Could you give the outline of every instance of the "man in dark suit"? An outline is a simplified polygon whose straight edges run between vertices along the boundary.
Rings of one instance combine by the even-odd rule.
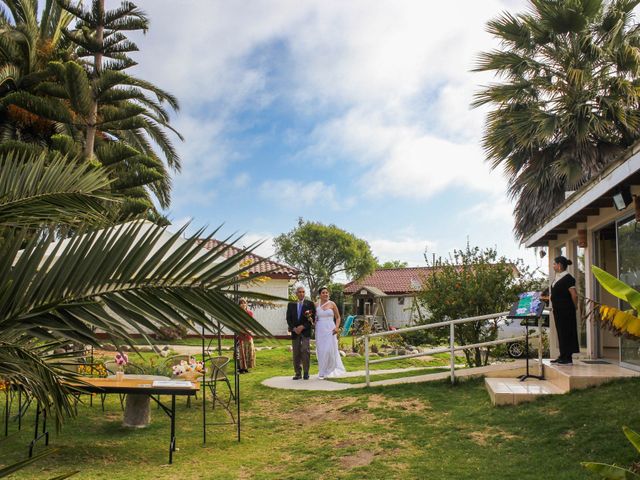
[[[297,286],[296,291],[297,301],[288,303],[286,318],[289,330],[291,334],[293,353],[293,360],[295,375],[292,380],[298,380],[302,378],[305,380],[309,380],[310,350],[310,342],[312,326],[311,319],[315,319],[316,309],[314,303],[305,299],[305,289],[301,286]]]

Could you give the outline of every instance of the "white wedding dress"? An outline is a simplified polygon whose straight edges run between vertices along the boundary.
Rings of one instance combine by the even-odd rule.
[[[316,352],[319,368],[319,377],[330,378],[334,378],[339,377],[346,372],[342,362],[338,347],[337,335],[333,334],[335,326],[334,317],[334,313],[331,308],[323,309],[321,306],[316,309],[317,320],[315,326],[316,348]]]

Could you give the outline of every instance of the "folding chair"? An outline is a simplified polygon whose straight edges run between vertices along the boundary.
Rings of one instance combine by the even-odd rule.
[[[208,362],[208,366],[209,370],[205,386],[208,386],[212,394],[213,399],[212,404],[212,409],[215,409],[216,401],[228,412],[231,417],[233,422],[235,423],[235,419],[232,411],[230,407],[232,402],[236,399],[229,379],[227,373],[227,367],[230,361],[229,357],[221,356],[211,357]],[[226,384],[228,391],[228,395],[225,400],[219,394],[217,384],[222,383]]]

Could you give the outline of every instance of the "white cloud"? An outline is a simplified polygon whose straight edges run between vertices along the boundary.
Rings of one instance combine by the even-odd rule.
[[[265,199],[273,202],[279,206],[292,208],[315,207],[319,209],[328,208],[335,210],[339,210],[353,206],[354,199],[350,198],[339,198],[335,186],[326,184],[321,181],[306,182],[285,179],[281,180],[270,180],[263,182],[260,188],[260,195]]]
[[[253,251],[258,255],[264,257],[270,257],[274,255],[275,249],[273,242],[274,235],[271,233],[266,232],[262,233],[247,233],[239,241],[238,246],[247,247],[257,242],[263,242]]]
[[[368,195],[424,199],[455,186],[482,192],[488,200],[463,212],[450,212],[454,217],[483,220],[486,238],[511,230],[511,209],[505,195],[505,182],[499,172],[490,173],[479,144],[485,110],[468,108],[474,93],[489,76],[471,73],[477,53],[496,46],[485,30],[486,21],[504,10],[523,11],[524,0],[466,0],[458,2],[428,2],[417,0],[351,0],[347,2],[319,0],[259,0],[248,2],[183,0],[177,10],[175,0],[142,0],[138,3],[151,17],[151,33],[137,40],[141,49],[139,75],[176,94],[184,106],[174,125],[188,138],[179,148],[184,162],[183,173],[174,179],[174,208],[182,207],[181,214],[195,204],[206,205],[215,199],[212,181],[224,178],[230,185],[243,186],[251,179],[272,178],[258,187],[259,198],[299,214],[305,208],[323,206],[334,212],[355,206],[355,199]],[[278,107],[278,115],[290,115],[293,120],[278,117],[283,124],[281,142],[285,156],[317,168],[318,175],[312,183],[283,179],[287,174],[274,163],[267,172],[237,171],[233,162],[251,161],[251,147],[255,145],[254,124],[270,105]],[[399,233],[395,224],[395,238],[370,240],[379,259],[402,259],[420,265],[426,241],[416,232]],[[349,197],[344,198],[328,175],[334,174],[338,166],[343,177],[358,171],[350,180]],[[344,225],[347,230],[363,229],[359,226]],[[500,240],[513,243],[511,235]],[[298,151],[286,151],[294,144]]]
[[[251,177],[246,171],[235,176],[232,181],[234,188],[240,189],[245,187],[248,186]]]
[[[410,237],[397,238],[399,239],[376,238],[368,241],[373,253],[381,263],[394,260],[406,261],[411,266],[425,266],[424,254],[428,251],[432,251],[436,247],[436,243],[432,241]]]

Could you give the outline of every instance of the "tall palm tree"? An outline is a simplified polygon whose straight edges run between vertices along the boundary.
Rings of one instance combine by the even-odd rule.
[[[255,278],[246,274],[256,263],[242,263],[252,248],[244,249],[226,259],[225,253],[235,241],[228,239],[217,248],[206,250],[201,247],[201,231],[183,240],[184,228],[173,234],[150,222],[136,221],[105,228],[79,227],[78,220],[100,224],[104,201],[113,201],[108,190],[110,179],[102,169],[60,158],[49,158],[8,154],[0,158],[0,328],[0,378],[18,384],[44,405],[48,405],[58,421],[72,413],[67,382],[74,376],[63,368],[63,359],[51,353],[57,344],[71,340],[84,344],[100,345],[94,330],[105,331],[116,344],[131,342],[131,332],[146,334],[159,331],[161,327],[205,327],[213,331],[216,320],[234,332],[245,332],[249,329],[260,335],[269,335],[268,331],[239,308],[231,297],[232,287],[240,282],[250,282]],[[70,223],[77,229],[72,238],[56,241],[55,234],[42,229],[43,224]],[[33,228],[40,229],[41,235],[33,235]]]
[[[516,200],[515,215],[515,232],[520,239],[525,237],[565,199],[565,192],[578,188],[640,137],[640,29],[634,21],[633,10],[640,0],[531,0],[529,12],[515,15],[506,13],[488,23],[488,31],[500,40],[501,48],[480,55],[476,71],[493,71],[501,81],[484,87],[476,96],[473,106],[490,105],[493,109],[487,116],[482,143],[493,168],[501,167],[509,179],[509,194]]]

